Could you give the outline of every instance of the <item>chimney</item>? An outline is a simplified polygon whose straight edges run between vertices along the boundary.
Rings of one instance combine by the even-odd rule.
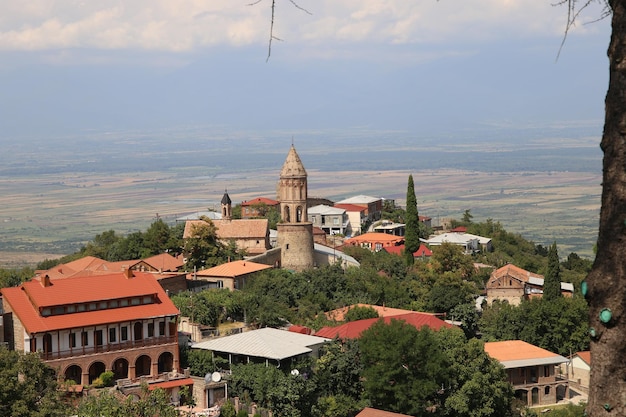
[[[48,287],[52,285],[50,279],[50,277],[46,274],[41,277],[41,281],[40,281],[42,286],[44,287]]]
[[[128,267],[124,267],[123,270],[123,272],[126,278],[129,279],[134,277],[133,271],[129,268]]]

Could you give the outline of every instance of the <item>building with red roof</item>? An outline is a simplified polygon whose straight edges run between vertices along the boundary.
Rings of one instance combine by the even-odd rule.
[[[591,356],[590,351],[581,351],[571,355],[569,363],[567,363],[567,371],[563,373],[568,375],[570,389],[574,390],[577,392],[587,394],[589,393],[590,374],[591,366]]]
[[[276,210],[280,210],[280,203],[279,201],[263,197],[258,197],[248,201],[244,201],[241,203],[242,211],[241,215],[242,219],[250,219],[254,218],[263,217],[267,214],[267,210],[271,208]]]
[[[568,398],[569,392],[568,380],[557,374],[557,367],[568,362],[567,358],[521,340],[507,340],[509,341],[487,342],[484,345],[485,352],[492,358],[498,361],[505,369],[508,379],[515,391],[515,396],[528,406],[552,404]]]
[[[374,252],[377,252],[385,248],[404,244],[404,237],[400,236],[396,236],[384,233],[368,232],[351,238],[344,241],[344,245],[360,246],[369,249]]]
[[[417,251],[413,253],[413,257],[417,259],[424,259],[432,257],[432,252],[425,244],[421,244]],[[388,246],[384,248],[386,252],[400,256],[402,255],[405,248],[404,244],[394,246]]]
[[[325,327],[316,332],[315,336],[328,338],[351,339],[356,339],[360,337],[363,332],[371,327],[375,323],[380,320],[389,323],[393,320],[400,320],[419,329],[426,326],[433,330],[438,330],[442,328],[450,328],[454,326],[440,319],[433,314],[418,312],[410,312],[408,313],[377,318],[358,320],[350,322],[334,327]]]
[[[5,331],[9,336],[8,340],[9,348],[24,352],[38,352],[44,361],[58,372],[59,377],[85,385],[90,384],[105,371],[113,371],[116,379],[132,379],[142,376],[155,378],[163,372],[179,371],[179,359],[177,324],[179,312],[152,273],[127,270],[115,273],[52,279],[48,275],[43,275],[19,286],[2,289]]]

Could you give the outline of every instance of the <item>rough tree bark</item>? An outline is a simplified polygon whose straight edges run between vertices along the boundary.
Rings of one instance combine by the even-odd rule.
[[[607,416],[626,416],[626,198],[626,0],[608,0],[612,11],[612,32],[608,52],[610,72],[608,91],[605,100],[605,123],[601,146],[604,153],[602,191],[597,253],[593,268],[586,281],[588,286],[587,297],[590,309],[590,333],[595,335],[591,342],[591,378],[587,415],[592,417]],[[604,322],[610,315],[610,321]]]

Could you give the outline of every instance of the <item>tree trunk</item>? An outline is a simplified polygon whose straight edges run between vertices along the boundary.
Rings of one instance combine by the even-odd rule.
[[[590,328],[596,331],[591,341],[591,378],[587,415],[592,417],[605,416],[626,416],[626,202],[626,0],[609,0],[612,11],[612,33],[608,52],[610,69],[609,86],[605,101],[605,123],[601,146],[604,153],[603,166],[603,185],[596,259],[592,270],[587,279],[588,289],[587,297],[590,309]],[[610,309],[612,315],[608,324],[599,318],[604,310],[604,318],[608,317],[606,309]]]

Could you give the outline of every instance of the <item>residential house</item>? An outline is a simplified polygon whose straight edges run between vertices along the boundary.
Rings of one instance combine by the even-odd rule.
[[[382,217],[383,200],[382,198],[363,195],[358,195],[339,201],[335,203],[335,207],[346,204],[359,206],[365,209],[365,215],[368,221],[373,222],[378,220]]]
[[[271,328],[263,328],[212,339],[193,344],[190,348],[209,350],[215,355],[228,359],[229,364],[246,363],[264,363],[269,366],[289,367],[302,357],[311,356],[315,358],[319,358],[319,350],[322,345],[330,340],[326,338]]]
[[[371,308],[375,310],[379,317],[384,317],[401,315],[411,313],[414,311],[412,310],[400,309],[396,308],[392,308],[385,306],[381,306],[369,304],[358,303],[344,307],[326,312],[325,315],[327,319],[332,321],[341,322],[345,321],[345,314],[351,309],[356,307],[367,308]]]
[[[373,227],[373,231],[379,233],[385,233],[397,236],[405,236],[405,231],[406,225],[403,223],[397,223],[387,220],[382,220],[381,223]]]
[[[410,311],[410,312],[403,314],[387,316],[380,318],[365,319],[348,322],[334,327],[325,327],[316,332],[314,335],[327,338],[354,339],[359,338],[363,332],[371,327],[372,325],[381,320],[388,324],[393,320],[400,320],[418,329],[426,326],[433,330],[438,330],[442,328],[450,328],[454,326],[440,319],[435,315],[431,313],[426,313]]]
[[[574,390],[579,393],[589,394],[590,375],[591,365],[591,356],[590,351],[582,351],[574,354],[570,357],[570,361],[566,365],[565,373],[568,375],[570,390]]]
[[[178,310],[153,275],[145,272],[127,270],[122,272],[99,275],[53,279],[44,275],[15,287],[2,289],[5,326],[9,326],[9,348],[24,352],[39,352],[43,360],[58,372],[59,377],[85,385],[92,383],[104,371],[113,371],[116,379],[133,379],[142,377],[155,380],[163,373],[177,372],[179,368],[179,356],[177,330]]]
[[[246,281],[253,277],[257,272],[273,268],[267,265],[253,262],[246,260],[238,260],[231,262],[225,263],[214,267],[198,271],[190,275],[194,281],[203,281],[205,285],[190,285],[195,290],[199,290],[207,288],[226,288],[231,290],[244,288]]]
[[[489,342],[485,343],[484,347],[487,354],[492,358],[497,360],[504,366],[508,381],[513,385],[515,396],[529,406],[553,404],[568,398],[569,392],[569,384],[567,379],[556,374],[557,366],[568,362],[567,358],[521,340],[509,340],[511,341]]]
[[[307,212],[309,221],[313,224],[313,227],[320,227],[327,235],[334,235],[336,234],[345,235],[349,227],[349,219],[345,209],[323,205],[319,205],[308,208]]]
[[[222,219],[221,213],[214,211],[209,210],[207,211],[200,211],[176,218],[175,223],[185,222],[189,220],[200,220],[203,218],[207,218],[213,220],[218,220]]]
[[[345,210],[348,217],[349,228],[346,232],[345,236],[353,236],[361,234],[361,229],[366,223],[368,219],[367,213],[367,209],[363,206],[352,204],[343,204],[335,203],[334,207]]]
[[[235,220],[224,219],[212,221],[216,228],[217,238],[225,244],[234,241],[238,249],[245,252],[248,255],[255,255],[263,253],[271,248],[269,238],[269,223],[267,219],[247,219]],[[185,223],[185,227],[183,237],[185,239],[193,236],[193,228],[206,223],[202,220],[190,220]]]
[[[490,304],[495,300],[505,301],[513,305],[519,305],[522,299],[530,299],[542,296],[543,292],[544,276],[527,271],[512,264],[508,264],[492,272],[490,277],[486,285],[487,299],[487,303]],[[561,282],[561,292],[564,297],[572,297],[574,290],[573,284]]]
[[[369,232],[345,240],[343,245],[350,245],[363,247],[375,252],[377,252],[385,248],[404,244],[404,237],[391,235],[384,233]]]
[[[430,246],[438,246],[444,243],[444,242],[460,246],[463,248],[464,253],[469,254],[481,251],[485,251],[490,252],[492,249],[492,243],[490,238],[483,237],[476,235],[465,233],[442,233],[444,234],[435,235],[427,239],[422,239],[422,242],[427,244]]]
[[[241,204],[241,215],[242,219],[249,219],[261,217],[265,217],[267,209],[274,209],[279,212],[280,208],[280,203],[279,201],[263,197],[259,197],[248,201],[243,201]]]

